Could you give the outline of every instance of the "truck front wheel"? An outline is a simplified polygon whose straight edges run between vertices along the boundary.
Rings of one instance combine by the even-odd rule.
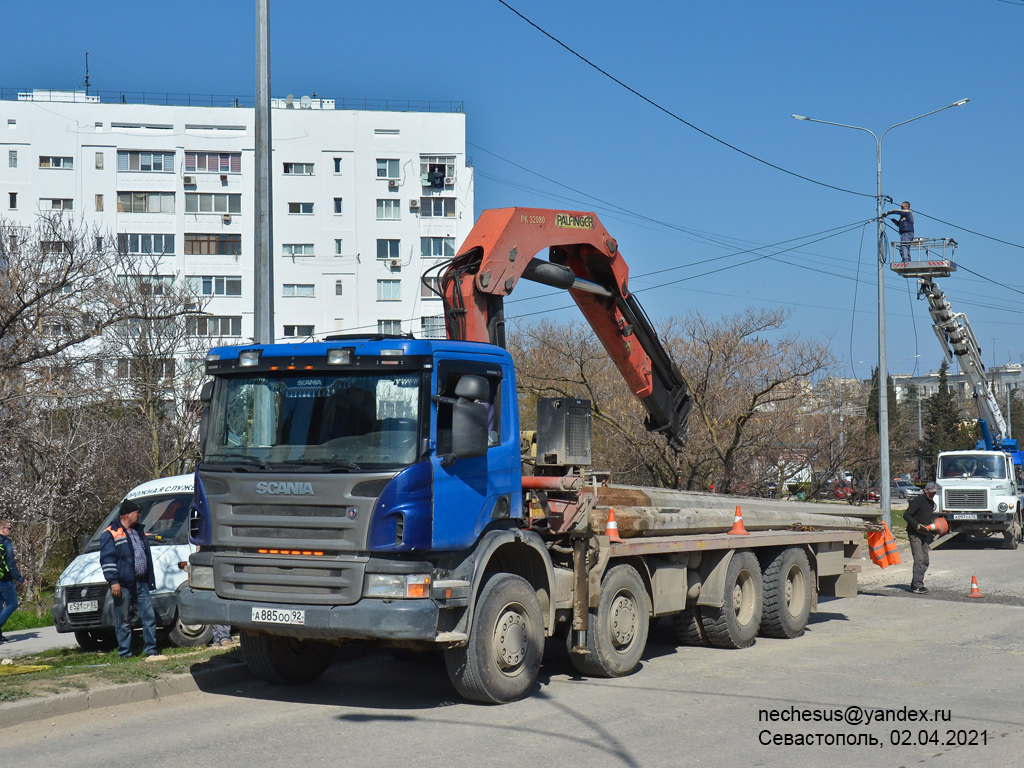
[[[329,667],[337,647],[327,642],[298,640],[293,638],[266,635],[262,633],[246,630],[241,633],[241,648],[243,659],[251,672],[258,678],[275,684],[292,685],[307,683],[318,677]]]
[[[645,648],[649,630],[650,601],[642,578],[632,566],[623,564],[610,569],[603,578],[597,610],[590,612],[587,640],[588,654],[570,654],[571,662],[583,674],[602,677],[616,677],[629,674],[639,662]]]
[[[1014,550],[1018,548],[1019,538],[1018,540],[1017,530],[1015,525],[1011,525],[1011,527],[1004,531],[1003,535],[1004,537],[1004,549]]]
[[[541,607],[536,592],[524,578],[511,574],[495,574],[486,581],[480,592],[475,609],[467,645],[445,650],[445,662],[449,677],[457,692],[466,699],[493,704],[512,702],[525,696],[535,683],[540,667],[543,652],[544,636]]]
[[[751,551],[736,551],[727,570],[722,598],[723,604],[721,608],[710,606],[701,606],[702,621],[710,643],[716,647],[729,648],[742,648],[753,644],[761,621],[763,600],[763,590],[761,570],[756,556]]]
[[[763,573],[763,610],[760,628],[762,636],[778,638],[794,638],[803,635],[809,616],[812,593],[812,581],[809,563],[806,553],[798,547],[790,547],[779,552],[768,564]]]

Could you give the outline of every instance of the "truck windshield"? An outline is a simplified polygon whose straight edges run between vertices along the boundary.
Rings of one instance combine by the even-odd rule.
[[[1003,455],[983,454],[975,455],[952,455],[940,457],[937,475],[939,479],[947,479],[971,477],[994,479],[1004,479],[1006,475],[1005,468],[1006,464]]]
[[[151,546],[163,544],[188,544],[188,528],[187,524],[189,508],[192,500],[192,493],[166,495],[146,496],[133,499],[140,507],[140,523],[143,527]],[[116,519],[120,505],[116,505],[85,546],[85,552],[100,550],[100,535]]]
[[[296,471],[351,471],[399,468],[416,462],[421,432],[420,416],[421,372],[396,372],[388,374],[351,372],[324,375],[301,372],[284,372],[245,377],[226,377],[217,381],[204,453],[206,465],[223,464],[246,470],[277,469]]]

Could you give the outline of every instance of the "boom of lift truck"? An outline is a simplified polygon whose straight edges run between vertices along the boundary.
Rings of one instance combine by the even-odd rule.
[[[948,363],[956,362],[967,382],[979,412],[978,423],[983,436],[973,451],[940,452],[936,464],[936,480],[941,492],[936,496],[937,512],[947,519],[949,532],[932,543],[933,548],[958,535],[967,534],[981,536],[1002,535],[1005,548],[1016,549],[1023,534],[1020,479],[1022,456],[1016,439],[1009,437],[1009,428],[986,376],[980,346],[965,314],[954,312],[948,299],[936,282],[936,278],[950,276],[957,268],[953,258],[957,243],[952,239],[918,240],[910,241],[911,260],[892,264],[893,271],[907,278],[918,278],[918,296],[927,300],[933,328]]]

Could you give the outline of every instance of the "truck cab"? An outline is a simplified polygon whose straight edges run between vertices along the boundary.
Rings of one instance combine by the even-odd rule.
[[[1002,534],[1005,548],[1016,549],[1022,535],[1020,490],[1011,454],[1000,451],[972,450],[939,453],[935,477],[941,492],[936,496],[937,513],[947,518],[951,535],[965,534],[983,537]]]

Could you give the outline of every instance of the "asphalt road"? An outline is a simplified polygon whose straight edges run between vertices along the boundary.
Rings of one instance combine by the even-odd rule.
[[[531,698],[501,708],[467,704],[457,699],[438,660],[400,661],[383,654],[337,662],[316,684],[285,689],[253,681],[210,692],[183,694],[130,707],[112,707],[6,728],[1,732],[6,754],[21,768],[72,763],[77,767],[106,766],[142,759],[150,765],[240,764],[382,766],[501,766],[555,762],[592,766],[817,766],[829,764],[976,766],[1024,765],[1024,715],[1018,667],[1024,655],[1024,606],[1024,552],[967,548],[934,551],[927,597],[908,595],[909,564],[882,571],[868,564],[862,581],[868,593],[851,600],[823,601],[804,636],[794,640],[760,640],[750,649],[676,648],[665,621],[657,625],[640,671],[615,681],[577,677],[563,654],[553,653]],[[839,722],[834,715],[855,705],[865,711],[890,710],[884,722]],[[987,596],[983,601],[965,598],[973,570]],[[788,739],[810,738],[811,745],[770,744]],[[925,710],[930,721],[910,720],[910,711]]]

